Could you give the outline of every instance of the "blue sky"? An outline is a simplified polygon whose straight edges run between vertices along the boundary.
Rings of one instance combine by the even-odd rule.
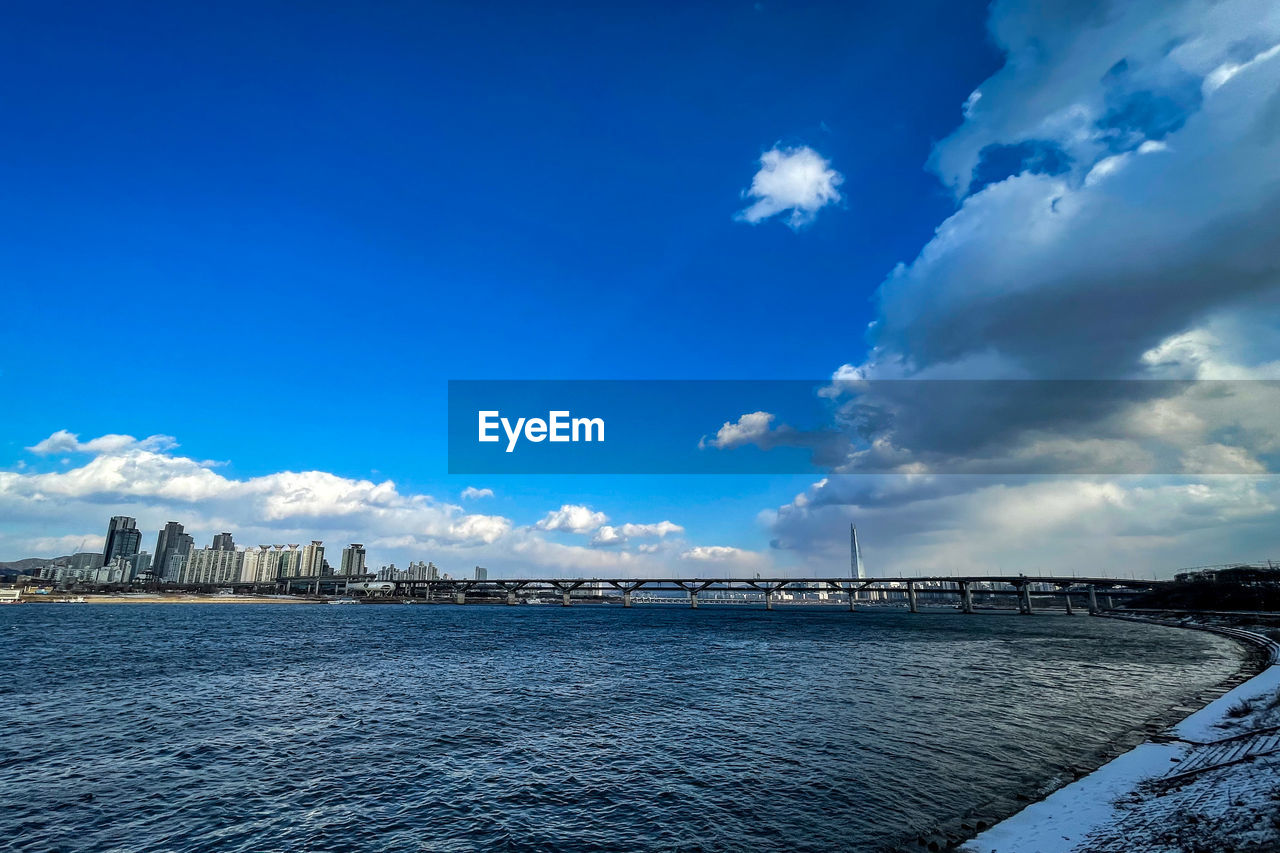
[[[620,553],[578,541],[545,517],[563,504],[605,513],[611,524],[671,521],[684,528],[674,558],[711,546],[748,552],[740,566],[820,566],[838,559],[838,530],[877,506],[855,495],[799,532],[778,527],[816,477],[449,477],[444,447],[447,379],[827,378],[843,365],[881,376],[1132,376],[1154,349],[1215,342],[1219,372],[1270,364],[1269,350],[1229,351],[1240,322],[1269,323],[1276,296],[1269,266],[1246,284],[1248,262],[1214,266],[1218,243],[1182,264],[1200,276],[1114,300],[1126,261],[1042,286],[1034,271],[1094,252],[1098,232],[1194,247],[1208,224],[1132,210],[1119,232],[1108,219],[1146,194],[1140,171],[1260,162],[1273,153],[1238,128],[1217,138],[1200,127],[1231,97],[1262,104],[1275,34],[1266,4],[1225,3],[1207,18],[1201,3],[1115,4],[1105,13],[1074,4],[761,4],[682,5],[266,4],[18,4],[0,38],[4,85],[0,266],[10,316],[0,343],[0,464],[15,477],[0,558],[57,550],[128,511],[149,531],[169,517],[190,521],[202,538],[221,524],[267,536],[249,503],[149,490],[122,477],[78,490],[24,481],[138,452],[217,465],[200,469],[237,484],[299,471],[393,486],[409,504],[422,497],[443,515],[366,533],[363,500],[288,516],[281,533],[380,539],[372,558],[604,567]],[[789,226],[788,212],[753,223],[735,217],[768,152],[810,151],[839,176],[839,198]],[[1112,201],[1078,216],[1048,258],[1025,251],[1037,191],[1086,203],[1105,190]],[[28,451],[62,429],[81,437],[171,435],[179,444],[67,450]],[[881,523],[867,541],[883,551],[941,533]],[[1256,210],[1242,233],[1266,236],[1269,197],[1215,211],[1220,222]],[[438,532],[472,515],[488,517],[492,538]],[[1166,216],[1204,205],[1172,185]],[[495,491],[479,508],[457,497],[467,485]],[[768,545],[805,536],[821,545],[786,552]],[[1143,559],[1157,565],[1181,551],[1169,541]],[[895,560],[936,565],[907,546]],[[1054,327],[1063,316],[1083,324],[1074,336]],[[575,551],[541,553],[544,540]]]

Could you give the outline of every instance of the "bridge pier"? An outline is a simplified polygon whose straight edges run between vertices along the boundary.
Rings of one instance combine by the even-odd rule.
[[[699,605],[698,596],[698,592],[695,590],[689,590],[690,601],[690,605],[692,609],[697,609]]]
[[[1065,606],[1065,611],[1067,615],[1074,615],[1074,613],[1070,589],[1064,590]]]
[[[915,586],[913,582],[907,581],[907,586],[909,613],[918,613],[917,598]]]
[[[506,601],[506,605],[517,605],[517,597],[515,591],[511,590],[507,592]]]
[[[850,613],[855,612],[856,593],[854,588],[850,587],[848,591],[848,607]]]
[[[463,605],[466,603],[466,599],[465,592],[456,592],[455,595],[455,603],[459,605]]]
[[[962,613],[971,615],[974,611],[973,607],[972,590],[968,581],[960,581]]]
[[[772,592],[769,590],[765,590],[764,595],[765,606],[766,610],[773,610],[773,605]]]
[[[1090,615],[1099,615],[1100,611],[1097,599],[1096,587],[1091,584],[1088,588],[1088,610]]]
[[[562,606],[567,607],[571,605],[571,590],[562,590]]]
[[[622,594],[622,603],[624,608],[628,608],[632,607],[632,593],[628,590],[624,590]]]
[[[1019,588],[1019,595],[1020,613],[1023,615],[1032,615],[1033,611],[1031,601],[1030,590],[1028,584],[1022,584]]]

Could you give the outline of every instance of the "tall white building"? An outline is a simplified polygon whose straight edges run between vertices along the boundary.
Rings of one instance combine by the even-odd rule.
[[[301,561],[297,576],[316,576],[324,574],[324,548],[321,540],[312,540],[311,544],[303,547],[301,554]]]
[[[192,549],[181,574],[183,584],[228,584],[238,582],[241,577],[245,552],[236,550],[226,550],[222,548]]]
[[[279,577],[297,576],[301,558],[298,545],[289,545],[287,551],[285,545],[259,545],[257,549],[248,549],[245,553],[241,569],[240,580],[246,583],[260,583],[265,584],[274,583]]]

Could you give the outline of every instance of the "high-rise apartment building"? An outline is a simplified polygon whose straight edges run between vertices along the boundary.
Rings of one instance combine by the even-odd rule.
[[[159,533],[153,557],[153,566],[154,572],[158,577],[169,578],[168,572],[173,557],[178,554],[185,556],[190,550],[189,544],[184,552],[181,548],[184,539],[191,540],[184,532],[184,526],[180,523],[171,521],[166,523]]]
[[[214,535],[211,548],[215,550],[234,551],[235,547],[232,534],[228,532],[222,532]]]
[[[299,545],[290,545],[288,551],[284,550],[286,546],[278,545],[259,545],[257,549],[248,549],[244,553],[239,580],[246,583],[260,583],[265,584],[274,583],[281,577],[297,576],[301,553],[297,550]]]
[[[121,516],[113,516],[109,522],[100,565],[106,565],[112,562],[117,556],[131,556],[140,550],[140,533],[136,528],[136,521],[133,517]]]
[[[180,583],[189,584],[230,584],[240,580],[246,552],[219,548],[193,549],[189,554],[182,571]]]
[[[366,558],[366,551],[363,545],[358,543],[353,543],[343,549],[342,554],[340,573],[345,576],[359,576],[365,574]]]
[[[312,540],[311,544],[303,547],[301,554],[301,562],[297,576],[316,576],[324,574],[324,548],[321,540]]]

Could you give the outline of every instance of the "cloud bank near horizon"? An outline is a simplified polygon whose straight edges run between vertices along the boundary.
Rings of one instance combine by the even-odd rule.
[[[868,356],[834,371],[834,387],[877,379],[1280,379],[1280,79],[1280,6],[1256,0],[1142,0],[1126,4],[1044,4],[999,0],[990,11],[989,32],[1007,56],[1004,66],[969,95],[960,127],[936,145],[928,164],[958,204],[915,258],[891,271],[875,294],[878,316],[868,330]],[[1014,442],[1001,450],[1107,465],[1108,455],[1133,455],[1134,448],[1083,437],[1107,433],[1108,418],[1137,430],[1158,429],[1184,457],[1187,471],[1236,471],[1233,476],[1047,478],[1035,476],[935,477],[926,464],[897,476],[829,477],[785,505],[761,514],[779,548],[813,563],[827,562],[847,548],[841,523],[858,519],[869,554],[881,546],[880,565],[960,570],[1131,566],[1140,571],[1267,556],[1277,545],[1277,489],[1257,460],[1277,450],[1268,402],[1259,408],[1261,430],[1224,429],[1189,392],[1136,401],[1094,401],[1046,428],[1046,409],[1022,408],[983,434],[984,411],[952,419],[900,416],[870,451],[883,471],[903,447],[953,448],[999,434]],[[758,418],[729,431],[725,439],[763,444],[776,438]],[[859,470],[851,453],[845,470]]]
[[[686,541],[684,527],[671,521],[610,523],[608,514],[584,505],[564,504],[535,523],[522,525],[504,515],[469,512],[460,505],[428,495],[401,492],[392,480],[376,482],[319,471],[287,471],[240,479],[214,469],[224,464],[196,460],[179,454],[173,437],[112,435],[86,440],[62,429],[27,449],[35,456],[45,458],[47,471],[25,463],[19,470],[0,471],[0,513],[12,526],[0,536],[0,547],[13,559],[30,556],[60,556],[80,547],[99,549],[108,517],[118,514],[134,515],[150,536],[170,519],[183,522],[202,548],[215,531],[231,531],[240,545],[323,539],[335,552],[352,540],[364,543],[370,552],[370,564],[430,559],[447,570],[468,570],[477,563],[487,564],[497,575],[521,571],[579,576],[593,571],[668,576],[692,558],[684,553],[700,548]],[[761,564],[761,556],[744,550],[724,560],[726,567]],[[463,499],[492,497],[492,490],[467,487]]]

